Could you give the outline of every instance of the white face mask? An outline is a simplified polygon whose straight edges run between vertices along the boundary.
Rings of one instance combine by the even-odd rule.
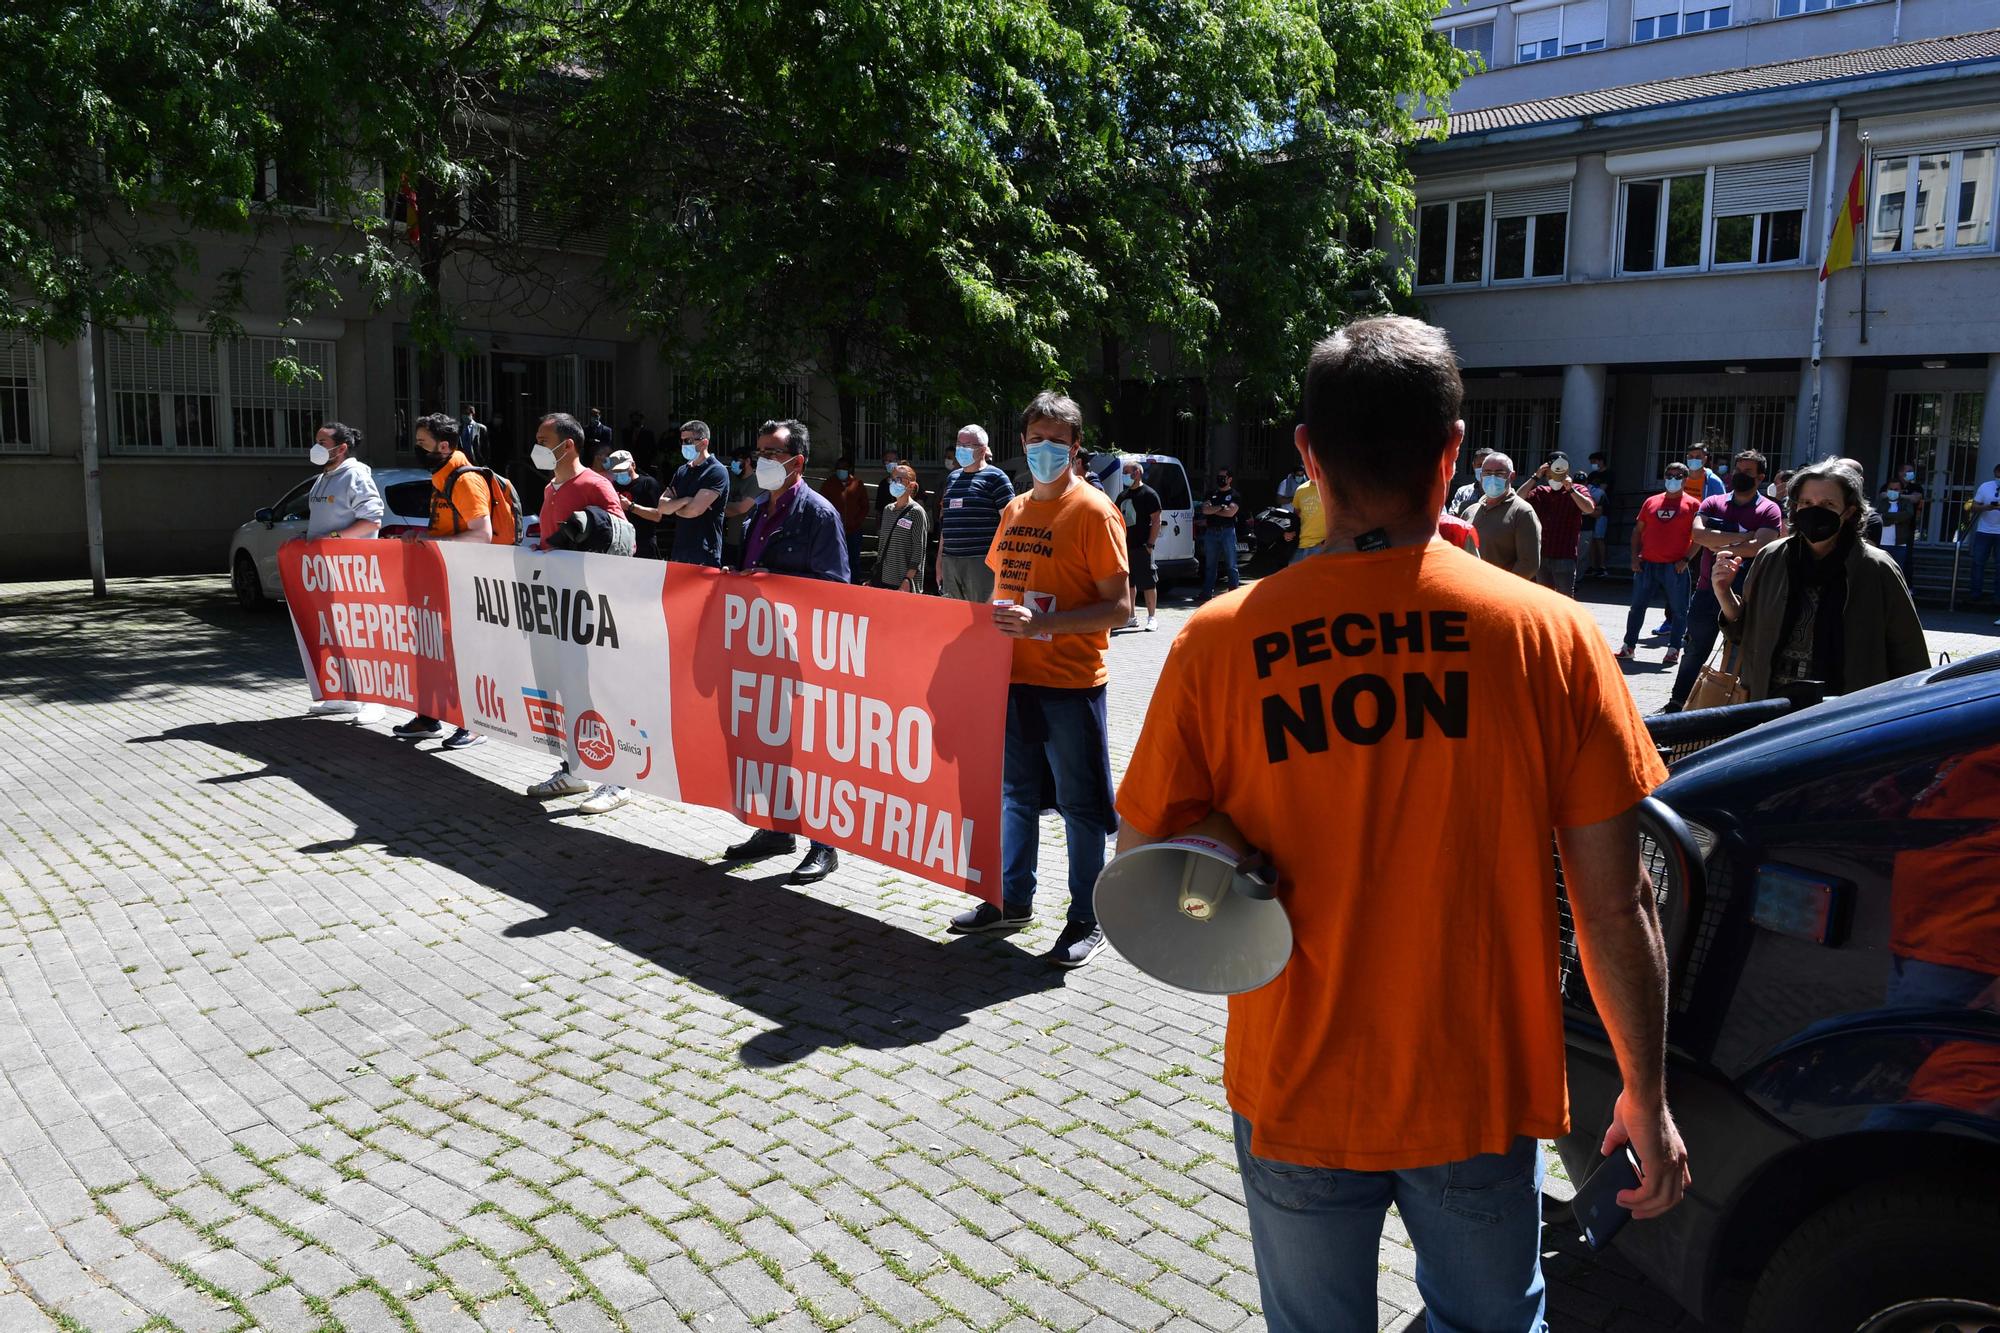
[[[556,466],[556,456],[553,450],[538,442],[533,447],[531,454],[531,459],[534,466],[541,471],[553,471]]]
[[[315,466],[324,466],[329,460],[331,456],[329,451],[323,443],[315,442],[309,450],[309,459]]]
[[[767,491],[776,491],[785,485],[788,469],[784,463],[775,459],[759,457],[756,466],[756,478],[760,487]]]

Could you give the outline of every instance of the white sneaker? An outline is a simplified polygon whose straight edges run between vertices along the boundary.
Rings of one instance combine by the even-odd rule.
[[[351,719],[355,725],[373,725],[381,722],[386,715],[383,705],[372,703],[359,704]]]
[[[1155,616],[1148,616],[1144,627],[1145,631],[1150,632],[1157,630],[1157,620]]]
[[[1140,619],[1135,615],[1128,619],[1125,629],[1137,629],[1140,625]]]
[[[526,789],[530,797],[542,799],[580,794],[590,790],[590,785],[578,778],[566,768],[560,768],[547,779]]]
[[[608,812],[621,806],[630,800],[630,793],[624,787],[605,783],[596,788],[588,798],[578,805],[579,811],[586,814],[599,814]]]
[[[313,703],[308,710],[309,715],[318,716],[350,716],[361,710],[363,706],[355,701],[343,700],[323,700]],[[378,714],[381,706],[376,705]]]

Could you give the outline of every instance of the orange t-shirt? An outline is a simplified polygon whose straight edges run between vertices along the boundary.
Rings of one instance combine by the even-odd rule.
[[[1073,481],[1065,493],[1052,501],[1036,501],[1030,493],[1019,495],[1004,508],[986,562],[996,575],[993,597],[1045,611],[1071,610],[1103,600],[1096,585],[1101,581],[1129,576],[1129,557],[1122,514],[1102,493],[1086,483]],[[1012,683],[1082,689],[1104,684],[1108,678],[1105,661],[1109,640],[1108,630],[1014,640]]]
[[[454,451],[446,465],[433,473],[430,531],[433,535],[449,537],[464,531],[479,518],[491,514],[491,501],[487,481],[477,473],[469,472],[460,477],[448,498],[441,493],[441,488],[454,469],[471,465],[463,451]]]
[[[1171,649],[1116,802],[1120,816],[1149,837],[1171,836],[1212,811],[1224,813],[1277,867],[1296,948],[1278,979],[1230,1001],[1224,1073],[1230,1104],[1254,1126],[1253,1152],[1288,1163],[1361,1170],[1415,1169],[1505,1150],[1518,1135],[1555,1138],[1568,1126],[1551,829],[1599,823],[1632,807],[1667,776],[1600,629],[1576,604],[1438,540],[1423,547],[1318,555],[1197,611]]]
[[[2000,744],[1962,754],[1942,764],[1930,784],[1912,801],[1906,816],[1909,820],[1949,821],[1969,832],[1895,854],[1891,882],[1891,949],[1898,956],[1990,974],[2000,970],[2000,869],[2000,826],[1992,821],[2000,803]],[[1939,836],[1924,824],[1908,824],[1913,841]]]

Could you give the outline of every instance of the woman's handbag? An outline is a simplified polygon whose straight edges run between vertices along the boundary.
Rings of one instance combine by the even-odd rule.
[[[1731,669],[1734,654],[1730,653],[1726,638],[1720,638],[1710,662],[1700,669],[1685,703],[1685,710],[1689,711],[1733,705],[1747,701],[1747,692],[1740,683],[1737,671]]]

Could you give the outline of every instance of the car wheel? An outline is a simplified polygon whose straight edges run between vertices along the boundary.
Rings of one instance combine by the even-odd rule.
[[[1977,1314],[2000,1308],[2000,1268],[1992,1259],[2000,1250],[2000,1202],[1926,1182],[1905,1182],[1865,1188],[1830,1205],[1799,1226],[1774,1255],[1752,1292],[1746,1327],[1753,1333],[1817,1333],[1865,1329],[1872,1333],[1912,1333],[2000,1327],[2000,1322]]]
[[[232,567],[232,584],[240,605],[246,611],[258,611],[264,609],[268,603],[263,591],[254,560],[245,552],[238,552]]]

